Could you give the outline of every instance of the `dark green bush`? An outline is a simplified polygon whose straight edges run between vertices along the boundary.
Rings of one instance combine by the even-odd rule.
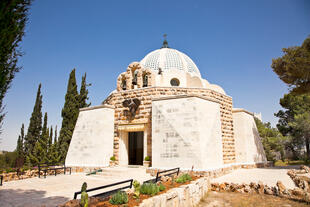
[[[188,181],[191,181],[192,179],[190,175],[186,173],[187,174],[184,174],[178,177],[176,180],[177,183],[184,183]]]
[[[128,196],[126,192],[122,191],[118,191],[117,193],[113,195],[111,199],[108,201],[113,205],[119,205],[128,203]]]
[[[148,156],[146,156],[144,160],[146,161],[150,161],[150,157]]]
[[[159,191],[164,191],[166,188],[161,182],[159,186]]]
[[[151,183],[145,183],[141,185],[140,189],[140,193],[149,195],[153,195],[152,196],[157,194],[159,191],[159,186],[155,185],[157,184]]]

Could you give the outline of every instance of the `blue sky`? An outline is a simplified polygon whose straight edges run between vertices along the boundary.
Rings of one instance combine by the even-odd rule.
[[[99,105],[116,86],[116,79],[119,73],[124,72],[129,64],[134,61],[139,61],[148,53],[161,47],[164,32],[168,34],[169,46],[185,53],[196,63],[203,77],[211,83],[218,84],[223,87],[227,94],[233,97],[234,107],[241,107],[254,112],[261,112],[264,121],[268,121],[275,125],[277,121],[273,114],[280,109],[279,100],[287,91],[287,86],[279,80],[270,67],[272,59],[282,55],[282,48],[301,44],[310,33],[310,1],[294,0],[236,1],[183,1],[179,0],[171,1],[164,0],[134,1],[117,0],[111,1],[72,1],[49,0],[41,1],[35,0],[32,6],[26,31],[21,47],[25,54],[18,63],[24,68],[16,77],[10,90],[5,99],[7,116],[4,123],[0,150],[14,150],[22,122],[27,128],[34,103],[38,84],[42,82],[43,104],[43,112],[48,112],[49,125],[61,127],[61,110],[63,106],[69,72],[76,67],[78,84],[80,84],[82,73],[87,72],[87,80],[93,85],[89,88],[92,105]]]

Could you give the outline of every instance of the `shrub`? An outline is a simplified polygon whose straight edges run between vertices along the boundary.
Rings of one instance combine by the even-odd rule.
[[[141,185],[140,189],[140,193],[149,195],[153,195],[152,196],[157,194],[159,191],[159,186],[155,185],[157,184],[151,183],[145,183]]]
[[[6,171],[6,173],[14,172],[16,171],[12,168],[7,168]]]
[[[111,199],[108,201],[113,205],[119,205],[128,203],[128,196],[126,192],[122,191],[118,191],[117,193],[113,195]]]
[[[150,161],[150,157],[148,156],[146,156],[144,160],[146,161]]]
[[[116,161],[116,160],[115,156],[111,156],[113,157],[110,157],[111,162],[112,161]]]
[[[159,191],[164,191],[166,188],[161,182],[159,186]]]
[[[176,180],[177,183],[184,183],[188,181],[191,181],[192,179],[190,175],[186,173],[187,174],[184,174],[178,177]]]

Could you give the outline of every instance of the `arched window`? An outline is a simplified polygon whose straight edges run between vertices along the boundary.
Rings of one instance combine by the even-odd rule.
[[[126,90],[126,80],[124,78],[121,83],[121,88],[124,90]]]
[[[148,85],[148,76],[149,75],[145,74],[143,76],[143,87],[147,87]]]
[[[137,82],[138,70],[135,70],[133,74],[132,84],[135,85],[137,85]]]
[[[172,86],[179,86],[180,85],[180,81],[176,78],[174,78],[170,80],[171,87]]]

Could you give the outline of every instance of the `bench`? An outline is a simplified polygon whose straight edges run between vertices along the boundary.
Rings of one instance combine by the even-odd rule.
[[[160,181],[161,177],[164,176],[169,176],[175,174],[178,176],[180,171],[180,168],[172,168],[174,169],[170,169],[162,171],[158,171],[156,175],[156,178],[154,179],[148,180],[143,183],[145,183],[149,182],[156,183],[159,181]]]
[[[2,186],[3,180],[3,175],[0,175],[0,186]]]
[[[71,174],[71,167],[67,167],[63,164],[62,166],[52,165],[46,165],[42,164],[44,165],[38,165],[39,173],[38,177],[39,176],[40,179],[40,172],[43,171],[44,173],[44,178],[46,178],[47,171],[54,171],[55,177],[57,174],[57,170],[61,170],[64,169],[64,174],[66,174],[66,169],[69,169],[70,171],[70,176]]]
[[[127,180],[111,184],[103,186],[93,188],[85,190],[87,191],[85,192],[89,192],[96,191],[111,187],[116,186],[122,185],[123,184],[127,184],[127,183],[129,184],[121,187],[114,188],[116,189],[111,190],[101,193],[93,195],[91,196],[94,197],[98,197],[105,198],[117,192],[118,191],[129,188],[129,189],[132,188],[133,179],[128,179],[130,180]],[[74,193],[74,199],[77,199],[77,196],[83,192],[79,191]]]

